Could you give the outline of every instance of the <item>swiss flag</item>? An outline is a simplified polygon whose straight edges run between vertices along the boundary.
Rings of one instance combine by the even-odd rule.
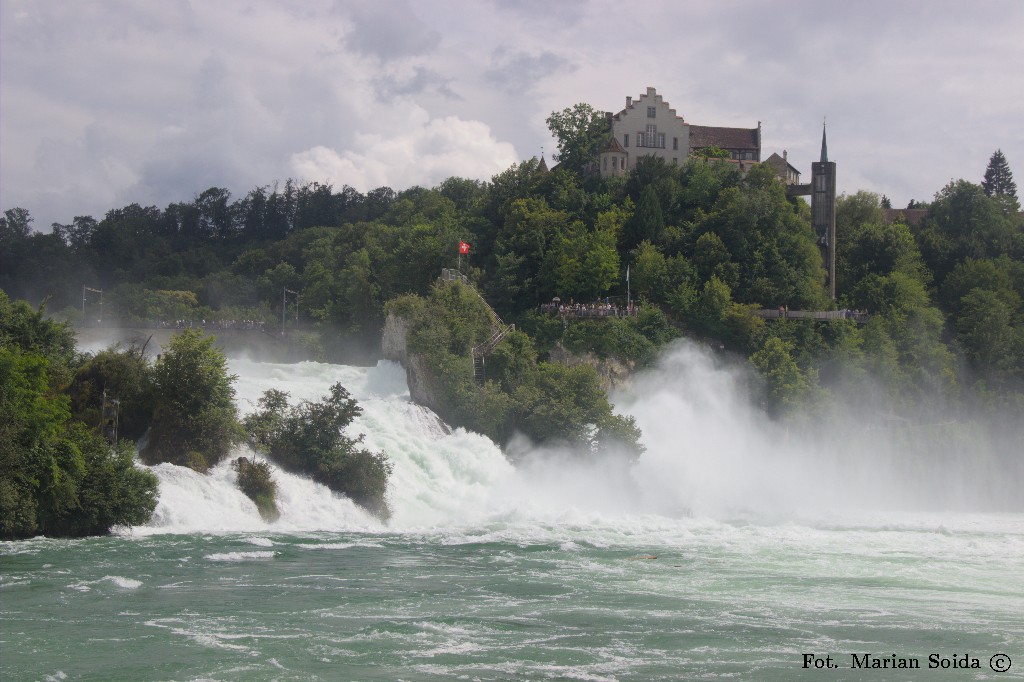
[[[468,254],[470,249],[470,244],[460,240],[459,245],[459,254]]]

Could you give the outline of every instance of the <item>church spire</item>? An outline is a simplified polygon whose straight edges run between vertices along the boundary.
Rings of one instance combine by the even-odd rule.
[[[825,120],[823,120],[823,128],[821,148],[821,153],[820,162],[824,163],[828,161],[827,151],[826,134],[825,126],[826,124]]]

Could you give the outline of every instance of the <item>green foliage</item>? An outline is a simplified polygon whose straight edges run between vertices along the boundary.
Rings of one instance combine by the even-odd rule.
[[[664,300],[665,292],[668,282],[668,269],[665,257],[658,248],[649,241],[645,240],[637,246],[631,265],[631,283],[632,291],[642,300],[658,301]]]
[[[769,337],[762,348],[753,354],[750,359],[767,383],[767,410],[774,415],[781,415],[791,413],[800,405],[802,400],[809,390],[808,380],[791,356],[793,345],[775,337]]]
[[[990,289],[974,288],[962,297],[959,306],[963,312],[956,320],[957,338],[974,367],[993,383],[1002,384],[1017,378],[1024,378],[1024,330],[1019,323],[1017,311],[997,292]]]
[[[76,362],[75,349],[75,337],[70,325],[54,322],[46,319],[44,305],[34,310],[24,301],[11,301],[5,293],[0,290],[0,346],[16,347],[44,358],[48,361],[51,387],[58,390],[64,387],[70,378],[70,367]]]
[[[1001,201],[1006,212],[1017,212],[1020,207],[1016,192],[1016,186],[1006,158],[1002,151],[997,149],[993,154],[988,163],[982,184],[985,194]]]
[[[623,233],[622,246],[623,250],[630,250],[644,241],[659,243],[662,239],[665,227],[665,222],[661,205],[654,187],[648,184],[641,194],[635,210]]]
[[[348,437],[345,431],[355,417],[363,411],[340,383],[336,383],[320,402],[304,401],[296,406],[287,406],[287,394],[279,391],[267,391],[259,402],[259,409],[244,420],[244,427],[252,443],[285,470],[310,476],[315,480],[346,496],[383,520],[387,520],[391,514],[386,501],[387,483],[394,466],[383,452],[374,453],[360,447],[364,436]]]
[[[635,317],[572,321],[566,327],[561,341],[567,349],[576,353],[592,353],[601,358],[613,358],[632,361],[645,365],[653,361],[660,347],[678,336],[678,331],[672,327],[660,309],[649,305],[643,305]]]
[[[76,536],[107,533],[113,525],[135,525],[147,522],[156,504],[157,480],[152,474],[135,468],[129,442],[113,449],[101,438],[81,425],[71,421],[67,396],[52,394],[47,373],[48,359],[13,345],[0,345],[0,537],[15,538],[42,534],[54,536]]]
[[[130,204],[95,218],[81,215],[45,234],[33,231],[32,216],[22,208],[6,210],[0,220],[0,287],[7,295],[47,304],[80,321],[179,319],[280,321],[282,286],[299,292],[299,326],[348,348],[377,345],[387,302],[413,293],[425,307],[440,269],[455,266],[459,239],[474,245],[461,267],[494,307],[532,336],[533,352],[547,352],[563,336],[560,320],[533,312],[554,296],[581,301],[626,294],[625,273],[628,264],[634,293],[675,313],[674,321],[744,354],[760,349],[771,335],[793,344],[791,356],[803,373],[820,369],[822,381],[865,382],[873,372],[904,410],[942,399],[997,405],[1021,400],[1019,342],[1024,292],[1024,237],[1012,175],[1002,152],[993,153],[982,185],[953,180],[929,203],[910,203],[930,211],[925,219],[887,224],[882,211],[887,199],[864,191],[839,197],[837,211],[838,306],[870,309],[869,324],[768,322],[751,315],[755,307],[821,310],[834,306],[824,291],[824,272],[805,201],[790,199],[768,167],[754,167],[743,177],[721,150],[707,149],[677,165],[646,155],[628,175],[606,180],[586,172],[609,134],[606,118],[586,104],[553,113],[548,122],[559,141],[560,167],[541,173],[537,158],[514,165],[485,182],[452,177],[435,188],[357,190],[310,183],[255,188],[235,201],[224,188],[212,187],[162,209]],[[443,400],[500,439],[517,427],[515,390],[533,379],[521,379],[526,345],[514,349],[515,362],[488,358],[495,385],[474,386],[467,351],[493,331],[485,311],[444,314],[449,331],[428,325],[413,335],[443,381]],[[45,311],[4,298],[0,341],[17,340],[47,360],[50,397],[67,389],[84,358],[75,357],[71,331],[45,324]],[[100,384],[143,373],[124,358],[97,356],[79,373],[71,390],[73,416],[93,425]],[[566,329],[568,345],[647,358],[659,342],[617,323]],[[206,467],[204,445],[183,446],[178,459]],[[103,290],[103,307],[91,293],[82,312],[82,284]],[[123,411],[147,403],[118,389]],[[474,311],[469,299],[456,295],[449,310]],[[330,356],[331,346],[310,342],[311,352]]]
[[[927,284],[930,276],[926,268],[918,245],[909,227],[901,221],[885,224],[877,195],[865,192],[859,192],[853,196],[842,195],[837,202],[837,294],[841,296],[849,294],[856,285],[869,275],[887,275],[897,272],[905,273]]]
[[[720,194],[712,212],[701,222],[699,233],[714,232],[721,240],[724,251],[716,247],[713,257],[694,257],[693,262],[703,279],[713,273],[729,285],[734,299],[740,302],[757,303],[767,307],[787,305],[794,309],[818,309],[825,304],[823,285],[824,273],[820,255],[809,223],[796,206],[787,200],[784,188],[768,166],[758,166],[750,170],[739,186],[724,191]],[[726,253],[736,270],[718,269]],[[709,267],[715,268],[711,274],[706,271]]]
[[[728,159],[732,156],[729,151],[720,148],[714,145],[693,151],[693,157],[706,160],[711,159]]]
[[[617,212],[606,212],[599,215],[595,230],[588,230],[580,223],[574,223],[564,230],[555,241],[547,259],[550,263],[549,268],[554,272],[557,291],[563,299],[594,300],[606,294],[619,277],[619,255],[616,249],[617,236],[621,225],[621,215]]]
[[[486,383],[479,387],[473,379],[472,348],[489,338],[494,328],[485,304],[470,288],[457,282],[438,285],[427,299],[406,297],[389,306],[390,311],[405,318],[408,323],[407,348],[427,375],[425,379],[438,401],[433,407],[448,423],[476,430],[503,444],[518,432],[537,442],[557,441],[601,449],[615,448],[637,457],[643,448],[638,441],[639,433],[628,419],[614,415],[593,368],[588,366],[569,368],[557,364],[538,362],[536,350],[530,338],[522,332],[509,333],[486,359]],[[648,330],[664,332],[662,326],[648,318]],[[642,335],[631,332],[648,350],[651,345]]]
[[[603,113],[586,103],[578,103],[559,112],[552,112],[546,121],[549,129],[557,141],[559,151],[557,159],[561,165],[578,172],[583,170],[588,164],[596,162],[598,153],[610,137],[610,128]]]
[[[156,399],[152,370],[140,347],[132,346],[127,348],[114,347],[100,352],[88,359],[77,369],[68,389],[73,416],[78,420],[88,425],[99,425],[104,401],[118,401],[118,436],[138,441],[149,427]]]
[[[203,472],[226,457],[231,447],[239,438],[233,383],[236,377],[228,374],[225,355],[214,345],[215,337],[208,337],[196,330],[187,330],[172,339],[165,352],[157,361],[154,368],[155,404],[150,434],[139,455],[149,463],[169,462]]]
[[[280,515],[276,501],[277,485],[273,478],[271,466],[266,462],[243,457],[239,457],[231,463],[237,474],[237,484],[240,490],[255,503],[262,518],[269,522],[276,521]]]

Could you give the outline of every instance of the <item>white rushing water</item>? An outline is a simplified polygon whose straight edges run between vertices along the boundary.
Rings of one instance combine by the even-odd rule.
[[[797,437],[769,421],[746,397],[749,375],[692,344],[680,343],[667,353],[657,368],[638,377],[629,390],[613,397],[619,410],[637,417],[648,450],[634,467],[577,453],[518,446],[526,453],[515,467],[487,437],[446,426],[432,411],[410,402],[404,371],[397,363],[382,361],[374,367],[354,367],[311,362],[284,365],[231,359],[230,370],[237,375],[237,399],[242,413],[251,412],[264,391],[273,387],[288,392],[292,401],[321,399],[335,382],[342,382],[363,409],[350,431],[364,435],[367,448],[385,451],[395,464],[388,495],[394,514],[387,528],[400,531],[479,526],[496,523],[542,527],[551,524],[645,527],[664,534],[666,521],[692,515],[700,519],[752,518],[760,523],[854,513],[860,516],[882,510],[940,511],[953,502],[963,507],[982,496],[993,478],[986,458],[969,452],[953,463],[945,460],[938,474],[906,463],[912,457],[887,446],[882,434],[865,433],[853,439],[829,441],[830,423]],[[310,480],[275,469],[281,518],[271,525],[261,520],[253,503],[234,487],[235,474],[226,461],[204,476],[169,464],[152,468],[160,479],[160,501],[152,522],[135,533],[259,531],[384,530],[381,524],[347,499]],[[971,468],[970,481],[953,467]],[[243,446],[236,455],[254,456]]]

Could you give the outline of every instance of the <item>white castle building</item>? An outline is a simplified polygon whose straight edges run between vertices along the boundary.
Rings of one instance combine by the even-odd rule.
[[[657,93],[655,87],[648,87],[645,93],[634,99],[627,95],[625,108],[616,114],[607,113],[612,137],[598,158],[602,177],[615,176],[634,169],[640,156],[657,156],[669,163],[683,164],[692,152],[710,148],[717,148],[728,152],[732,161],[738,164],[741,171],[745,171],[751,164],[761,162],[761,123],[752,129],[693,125],[688,122]]]

